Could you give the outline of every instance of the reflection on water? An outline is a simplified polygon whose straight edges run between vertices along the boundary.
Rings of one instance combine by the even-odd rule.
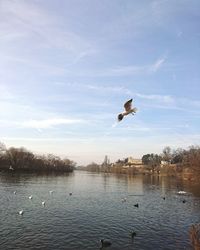
[[[189,240],[188,231],[191,224],[200,222],[200,185],[171,178],[152,176],[134,176],[92,173],[76,171],[74,173],[62,175],[43,175],[21,174],[11,173],[11,175],[0,173],[0,216],[1,220],[0,233],[0,249],[70,249],[100,249],[99,239],[108,238],[112,241],[112,246],[107,249],[191,249]],[[138,233],[134,240],[131,239],[130,234],[131,229]],[[187,192],[185,196],[176,194],[179,190],[183,190]],[[19,210],[24,210],[23,217],[18,214]],[[45,201],[45,206],[42,206],[42,201]],[[52,194],[49,193],[50,189],[54,191]],[[32,195],[32,200],[27,198]],[[127,200],[122,202],[123,197]],[[133,205],[138,204],[138,207]]]

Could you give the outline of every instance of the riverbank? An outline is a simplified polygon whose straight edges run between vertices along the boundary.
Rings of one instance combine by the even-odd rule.
[[[120,166],[114,165],[106,167],[95,164],[96,165],[91,165],[88,167],[78,167],[77,169],[79,170],[93,172],[110,173],[126,175],[140,175],[151,176],[170,177],[174,177],[185,180],[186,181],[199,181],[199,175],[195,173],[195,172],[188,168],[180,168],[180,166],[175,164],[169,164],[165,166],[158,166],[153,170],[146,165],[143,165],[139,167],[124,166]]]

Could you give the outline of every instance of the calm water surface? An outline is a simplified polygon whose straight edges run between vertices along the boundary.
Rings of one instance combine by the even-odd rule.
[[[94,250],[100,248],[99,240],[103,238],[112,240],[112,246],[105,249],[136,249],[134,250],[152,249],[156,250],[161,249],[169,250],[174,249],[191,249],[188,232],[189,228],[191,224],[200,222],[200,184],[177,182],[177,180],[162,177],[145,177],[141,176],[133,177],[121,175],[91,173],[79,171],[75,171],[73,174],[58,176],[53,175],[47,176],[41,175],[19,174],[21,175],[0,173],[0,249],[30,250],[43,249],[53,250],[58,249],[90,249]],[[129,234],[131,230],[136,231],[137,235],[133,242]],[[187,192],[187,195],[177,195],[178,190],[183,190]],[[25,211],[22,217],[17,212],[23,209]],[[33,196],[32,201],[28,198],[31,194]],[[47,202],[43,208],[42,201]],[[50,195],[49,190],[55,191]],[[126,197],[126,202],[121,201]],[[138,203],[139,207],[133,206]],[[71,197],[68,193],[72,192]]]

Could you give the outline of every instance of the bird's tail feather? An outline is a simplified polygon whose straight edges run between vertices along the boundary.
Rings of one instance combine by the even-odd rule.
[[[138,109],[135,107],[134,109],[133,107],[133,112],[136,113]]]

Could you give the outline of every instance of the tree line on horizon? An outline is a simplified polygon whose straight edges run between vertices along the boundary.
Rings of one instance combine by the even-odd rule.
[[[164,166],[163,169],[166,173],[182,173],[186,168],[195,175],[200,176],[200,147],[192,145],[187,149],[178,148],[173,150],[171,147],[167,146],[164,148],[161,154],[149,153],[142,156],[142,160],[143,168],[149,171],[154,172],[158,172],[161,170],[161,166]],[[123,160],[119,159],[114,163],[110,163],[106,165],[104,161],[101,165],[94,162],[87,165],[85,169],[92,171],[113,172],[118,173],[122,173],[122,167],[128,163],[128,158],[124,158]],[[133,174],[136,172],[134,169],[129,169],[127,173]]]
[[[17,148],[14,147],[6,148],[5,144],[4,144],[0,142],[0,168],[1,170],[18,171],[49,172],[71,172],[73,171],[76,164],[76,163],[71,160],[67,158],[62,159],[58,156],[56,156],[52,154],[43,155],[39,155],[35,154],[23,147]]]
[[[164,148],[162,154],[158,155],[159,154],[149,154],[143,155],[142,160],[143,164],[149,166],[155,167],[159,166],[163,161],[165,166],[166,165],[172,165],[176,166],[176,171],[181,172],[186,168],[198,175],[200,175],[200,147],[192,145],[188,149],[184,149],[180,148],[174,150],[168,146]]]

